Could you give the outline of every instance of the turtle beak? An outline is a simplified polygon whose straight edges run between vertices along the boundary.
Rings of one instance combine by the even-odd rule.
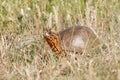
[[[49,33],[45,31],[43,34],[44,37],[47,37],[51,35],[47,34]]]

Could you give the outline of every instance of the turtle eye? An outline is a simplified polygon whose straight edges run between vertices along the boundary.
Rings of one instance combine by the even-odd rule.
[[[52,33],[50,29],[46,31],[49,33],[47,34],[51,35]]]

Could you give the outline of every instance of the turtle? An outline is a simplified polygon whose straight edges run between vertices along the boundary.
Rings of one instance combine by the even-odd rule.
[[[56,33],[54,32],[50,29],[44,29],[43,34],[44,38],[48,44],[51,48],[53,52],[54,52],[58,55],[65,56],[66,54],[66,52],[70,52],[83,53],[83,52],[88,50],[88,51],[92,49],[97,47],[100,43],[99,37],[98,37],[96,33],[92,28],[84,26],[71,26],[73,27],[69,27]]]

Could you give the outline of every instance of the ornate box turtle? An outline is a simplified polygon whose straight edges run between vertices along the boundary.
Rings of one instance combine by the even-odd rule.
[[[45,29],[43,33],[43,35],[45,39],[51,48],[54,52],[60,55],[65,55],[65,52],[68,51],[74,51],[79,53],[83,53],[85,50],[89,50],[96,47],[100,44],[99,40],[97,36],[93,30],[91,28],[82,26],[76,26],[74,27],[70,27],[57,33],[53,32],[49,29]]]

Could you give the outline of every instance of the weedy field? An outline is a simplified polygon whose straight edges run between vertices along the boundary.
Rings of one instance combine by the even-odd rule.
[[[120,0],[0,0],[0,80],[120,80]],[[72,53],[70,58],[66,60],[56,61],[56,60],[53,54],[54,54],[46,43],[43,38],[43,28],[50,28],[54,31],[57,32],[61,30],[74,25],[79,25],[91,27],[95,30],[98,35],[101,42],[101,46],[106,45],[106,48],[104,48],[100,47],[100,50],[98,51],[87,52],[81,55]],[[78,59],[74,59],[75,56]]]

